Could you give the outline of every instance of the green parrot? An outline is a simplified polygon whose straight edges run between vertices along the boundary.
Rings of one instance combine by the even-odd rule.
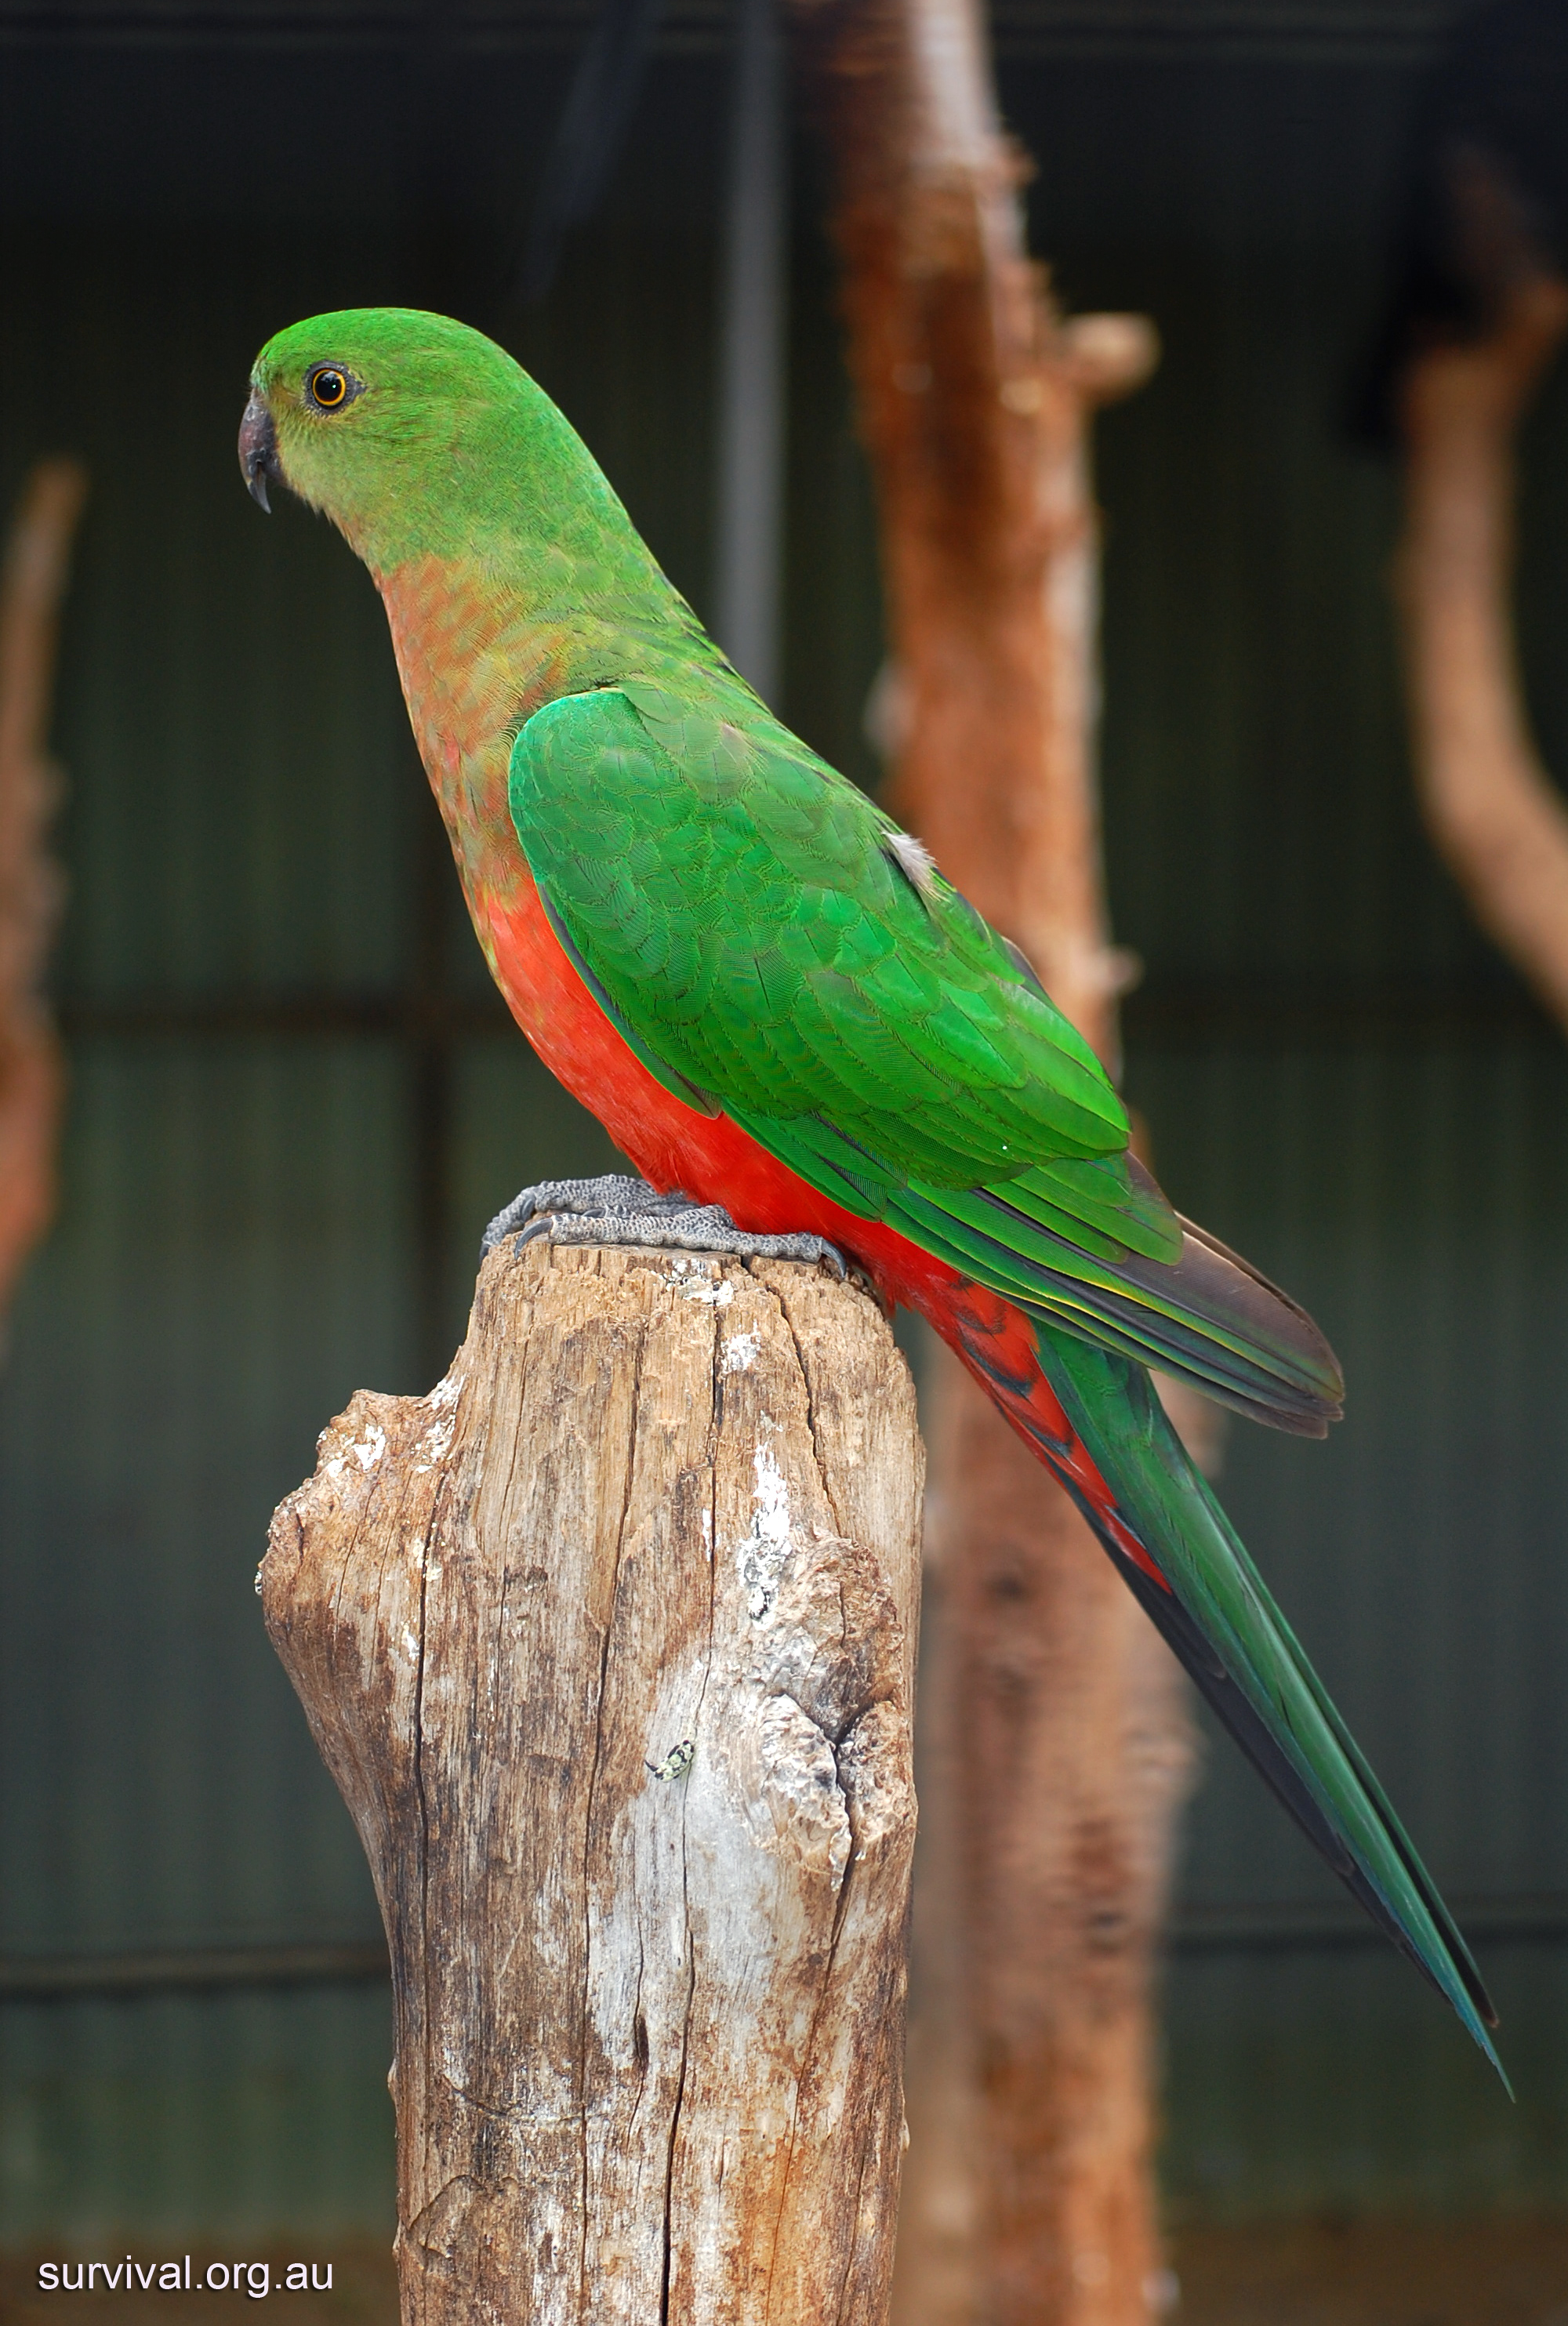
[[[411,719],[489,966],[523,1033],[643,1175],[529,1187],[490,1224],[486,1245],[515,1233],[856,1262],[882,1295],[925,1316],[1077,1503],[1118,1570],[1231,1733],[1361,1905],[1445,1996],[1493,2065],[1495,2014],[1464,1942],[1376,1780],[1159,1402],[1151,1365],[1274,1428],[1320,1437],[1339,1411],[1339,1369],[1312,1320],[1227,1247],[1178,1215],[1128,1149],[1128,1117],[1098,1062],[1014,946],[986,926],[914,839],[779,723],[720,652],[657,565],[596,462],[559,410],[509,356],[473,330],[432,313],[375,309],[316,316],[274,337],[257,358],[238,442],[244,478],[265,508],[269,483],[285,484],[338,526],[382,594]]]

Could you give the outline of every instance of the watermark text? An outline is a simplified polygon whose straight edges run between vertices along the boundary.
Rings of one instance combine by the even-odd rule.
[[[214,2261],[193,2264],[191,2256],[144,2263],[128,2254],[112,2264],[105,2261],[42,2262],[38,2267],[39,2292],[229,2291],[258,2300],[275,2293],[331,2291],[332,2286],[332,2265],[329,2262]]]

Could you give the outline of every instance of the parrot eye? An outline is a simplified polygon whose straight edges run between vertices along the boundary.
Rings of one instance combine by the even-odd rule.
[[[334,412],[343,407],[362,391],[361,385],[339,365],[322,364],[313,368],[305,379],[305,395],[308,402],[322,412]]]

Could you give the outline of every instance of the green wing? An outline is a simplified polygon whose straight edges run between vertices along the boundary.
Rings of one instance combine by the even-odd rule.
[[[1211,1394],[1283,1427],[1320,1433],[1339,1398],[1338,1369],[1311,1321],[1221,1247],[1184,1225],[1127,1152],[1126,1114],[1092,1051],[1049,999],[1030,969],[868,799],[762,712],[747,705],[744,726],[649,681],[554,701],[527,722],[511,757],[510,806],[518,838],[555,928],[609,1015],[659,1078],[690,1103],[720,1107],[801,1177],[862,1217],[881,1219],[966,1274],[1115,1353],[1186,1374]]]

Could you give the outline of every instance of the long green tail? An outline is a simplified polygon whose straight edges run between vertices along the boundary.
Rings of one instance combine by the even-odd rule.
[[[938,1320],[989,1393],[1068,1488],[1138,1599],[1232,1735],[1361,1906],[1449,2002],[1512,2093],[1488,2032],[1497,2016],[1466,1944],[1377,1782],[1209,1489],[1189,1458],[1143,1366],[976,1289],[957,1315]]]

